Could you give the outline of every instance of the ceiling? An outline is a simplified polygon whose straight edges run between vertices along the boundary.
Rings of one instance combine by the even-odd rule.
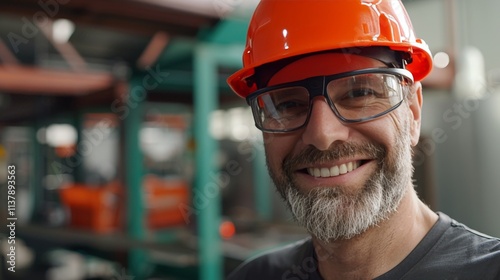
[[[27,0],[1,0],[0,5],[0,37],[6,49],[0,59],[5,63],[8,51],[14,55],[15,60],[21,64],[60,67],[68,66],[60,51],[46,38],[51,36],[44,34],[43,29],[47,28],[49,33],[51,21],[61,18],[69,19],[75,23],[75,31],[69,40],[68,45],[92,67],[104,67],[118,63],[134,64],[147,47],[152,37],[158,32],[163,32],[170,38],[179,37],[195,37],[200,29],[212,26],[218,22],[219,18],[215,15],[202,10],[187,11],[174,8],[174,5],[165,5],[173,1],[160,1],[112,0],[49,0],[45,1]]]
[[[68,107],[68,102],[73,103],[87,104],[107,97],[103,92],[113,92],[117,78],[122,78],[134,69],[141,69],[153,64],[159,59],[175,61],[179,64],[189,65],[189,54],[195,41],[201,32],[216,26],[230,9],[235,8],[230,5],[215,6],[211,0],[13,0],[1,0],[0,5],[0,122],[20,120],[37,113],[42,114],[60,107]],[[61,18],[71,20],[74,24],[74,31],[67,42],[55,43],[52,31],[53,22]],[[173,49],[170,56],[165,57],[163,50],[167,47]],[[235,3],[235,1],[221,0],[217,3]],[[87,100],[75,99],[86,95]],[[14,106],[19,109],[8,110]]]

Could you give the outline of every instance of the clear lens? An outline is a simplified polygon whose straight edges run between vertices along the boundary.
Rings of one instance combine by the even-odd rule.
[[[344,122],[357,122],[366,121],[383,115],[395,109],[403,101],[405,86],[412,83],[411,77],[399,73],[404,69],[383,69],[380,73],[374,72],[355,74],[342,74],[323,77],[327,81],[326,88],[316,88],[312,89],[308,87],[310,79],[269,88],[263,89],[254,96],[249,98],[249,102],[252,108],[257,127],[263,131],[274,132],[285,132],[300,128],[307,123],[310,113],[311,99],[315,96],[321,95],[325,96],[335,114]]]
[[[391,109],[401,101],[403,92],[402,88],[401,81],[397,76],[390,74],[380,74],[364,74],[333,80],[328,83],[326,90],[330,100],[340,116],[349,121],[363,120],[379,114]]]
[[[309,94],[307,89],[303,87],[288,87],[268,91],[256,97],[251,104],[258,127],[263,129],[279,131],[293,129],[302,126],[307,119],[309,108]]]

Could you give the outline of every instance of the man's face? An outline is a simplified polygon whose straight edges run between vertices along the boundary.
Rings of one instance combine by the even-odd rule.
[[[294,132],[282,134],[272,134],[264,133],[265,147],[269,171],[278,190],[287,203],[297,221],[304,226],[317,238],[326,242],[341,239],[349,239],[363,232],[387,218],[396,210],[407,189],[411,187],[412,168],[411,159],[411,146],[416,144],[419,132],[420,116],[420,102],[404,103],[395,111],[375,120],[363,123],[346,125],[340,122],[324,99],[320,96],[314,100],[310,120],[306,127]],[[270,85],[298,80],[313,76],[328,75],[365,68],[384,67],[382,63],[376,60],[364,57],[342,54],[324,54],[302,59],[289,65],[278,72],[270,81]]]

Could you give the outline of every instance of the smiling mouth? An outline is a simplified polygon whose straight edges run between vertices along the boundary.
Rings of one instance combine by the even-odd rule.
[[[356,169],[368,161],[353,161],[346,163],[342,164],[333,166],[329,168],[325,167],[319,168],[311,167],[304,170],[310,175],[317,178],[323,178],[334,177],[342,175],[350,172]]]

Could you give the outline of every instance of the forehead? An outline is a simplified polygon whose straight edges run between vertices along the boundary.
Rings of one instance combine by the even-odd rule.
[[[385,67],[384,63],[375,59],[353,54],[335,53],[323,53],[305,57],[295,61],[287,65],[278,71],[269,81],[268,86],[305,79],[310,77],[331,75],[361,69],[370,68]]]

